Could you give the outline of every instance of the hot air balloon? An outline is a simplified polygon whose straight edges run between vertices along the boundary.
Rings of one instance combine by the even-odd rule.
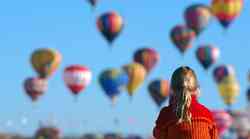
[[[219,135],[223,135],[225,131],[229,129],[229,128],[232,124],[233,120],[230,114],[229,115],[226,111],[222,110],[213,110],[212,112],[214,119],[216,123],[217,128],[219,133]]]
[[[237,132],[240,137],[247,137],[249,133],[250,129],[250,118],[248,113],[249,113],[247,109],[242,111],[234,115],[234,120],[233,125]]]
[[[31,77],[33,78],[27,78],[24,82],[24,88],[26,92],[27,95],[31,98],[32,102],[36,102],[39,98],[41,96],[47,91],[47,81],[45,79],[39,78],[35,78]]]
[[[153,81],[149,84],[148,88],[150,95],[155,103],[156,103],[158,107],[162,107],[161,106],[166,100],[169,95],[170,91],[170,89],[169,82],[166,80],[155,80]]]
[[[249,87],[246,94],[248,102],[250,103],[250,89]]]
[[[111,44],[112,44],[115,39],[119,36],[124,26],[122,17],[117,13],[113,11],[105,13],[104,14],[100,16],[97,20],[97,27],[98,29],[102,34],[107,41]]]
[[[98,0],[85,0],[94,8],[95,8],[97,4]]]
[[[212,3],[212,12],[217,18],[221,24],[224,28],[228,28],[232,21],[238,16],[239,16],[242,10],[243,4],[243,0],[213,0]]]
[[[117,97],[122,91],[124,89],[125,89],[128,83],[129,79],[128,74],[126,73],[122,70],[113,69],[109,69],[102,72],[99,77],[99,82],[102,88],[106,94],[112,101],[113,105],[114,104]]]
[[[31,62],[34,69],[39,75],[42,78],[46,78],[50,76],[55,72],[58,67],[60,63],[62,58],[61,54],[57,51],[53,49],[47,48],[42,48],[40,49],[36,49],[38,50],[34,51],[31,57]]]
[[[160,58],[159,54],[152,48],[142,48],[138,50],[137,50],[134,55],[134,62],[136,62],[142,64],[147,71],[149,73],[155,66],[158,62]]]
[[[90,84],[92,76],[92,74],[91,72],[87,67],[79,65],[72,65],[65,68],[63,77],[66,85],[72,92],[72,94],[76,96]]]
[[[127,86],[127,91],[128,89],[129,96],[133,96],[133,95],[138,88],[143,82],[145,78],[146,74],[146,69],[140,64],[135,62],[127,65],[126,65],[123,67],[126,73],[128,74],[129,78],[129,82]]]
[[[207,70],[211,65],[216,63],[217,59],[218,59],[220,54],[219,49],[211,45],[202,45],[197,49],[196,54],[196,56],[200,63],[203,67],[203,68]]]
[[[180,51],[183,54],[187,49],[192,47],[191,43],[192,41],[193,39],[194,41],[195,36],[195,32],[191,29],[186,26],[182,25],[178,25],[174,27],[171,32],[170,35],[172,41]]]
[[[239,86],[238,82],[235,81],[234,77],[229,77],[231,76],[224,78],[222,82],[218,84],[218,87],[220,95],[221,96],[223,100],[226,105],[231,106],[234,102],[235,104],[236,99],[239,94]]]
[[[235,72],[233,67],[229,65],[222,65],[215,68],[214,73],[214,78],[217,83],[219,92],[221,97],[222,97],[225,104],[229,106],[230,106],[235,102],[237,97],[239,94],[239,85],[237,80],[235,76]]]
[[[187,26],[195,31],[197,36],[207,27],[211,19],[212,15],[210,8],[208,6],[201,4],[194,4],[190,6],[185,10],[184,18],[185,17],[186,22]]]
[[[223,80],[223,78],[231,75],[234,76],[235,74],[234,67],[230,65],[221,65],[217,67],[216,67],[213,72],[213,75],[216,82],[219,83]]]

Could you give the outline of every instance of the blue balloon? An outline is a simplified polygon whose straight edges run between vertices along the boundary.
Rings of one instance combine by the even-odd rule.
[[[106,95],[113,101],[123,90],[125,88],[129,81],[129,76],[124,71],[115,69],[109,69],[102,72],[99,77],[99,82]]]

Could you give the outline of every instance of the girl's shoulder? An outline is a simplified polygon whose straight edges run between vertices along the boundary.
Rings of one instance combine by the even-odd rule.
[[[199,103],[194,103],[196,104],[193,104],[190,108],[191,113],[193,118],[206,118],[212,122],[214,121],[211,111],[206,107],[203,105]]]

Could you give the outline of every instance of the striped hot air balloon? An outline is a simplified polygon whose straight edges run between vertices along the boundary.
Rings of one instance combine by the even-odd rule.
[[[123,18],[117,13],[113,11],[102,14],[97,20],[97,27],[98,29],[107,41],[111,44],[120,34],[124,26],[123,22]]]
[[[140,64],[135,62],[124,66],[123,68],[126,73],[127,73],[129,77],[129,81],[127,87],[127,91],[128,89],[129,96],[133,96],[135,92],[144,81],[146,74],[147,73],[145,68]]]
[[[220,53],[219,49],[211,45],[202,45],[197,49],[196,54],[196,56],[198,60],[203,67],[203,68],[207,70],[211,65],[216,63],[216,62],[219,57]]]
[[[217,18],[221,24],[224,28],[228,28],[229,26],[232,22],[234,20],[239,16],[242,10],[243,6],[243,0],[213,0],[212,3],[212,12]]]
[[[31,63],[34,69],[39,75],[42,78],[47,78],[49,77],[55,72],[59,65],[62,59],[62,58],[61,54],[57,51],[53,49],[47,48],[40,48],[42,49],[38,49],[33,52],[31,58]]]
[[[155,80],[153,81],[149,84],[148,89],[150,95],[153,100],[157,105],[158,107],[162,107],[160,106],[165,102],[168,97],[170,93],[170,90],[169,81],[165,80]]]
[[[67,87],[71,90],[72,94],[76,96],[90,84],[92,78],[92,74],[90,70],[87,67],[79,65],[73,65],[66,67],[64,71],[63,78]]]
[[[207,27],[211,19],[212,15],[211,11],[209,7],[203,4],[194,4],[190,6],[185,10],[184,16],[187,26],[195,31],[197,36]]]
[[[134,55],[134,61],[143,65],[147,71],[149,73],[156,65],[159,61],[160,57],[158,53],[152,48],[142,48],[138,50],[137,50]]]
[[[170,37],[172,41],[178,49],[182,54],[186,52],[186,50],[192,47],[191,42],[194,40],[195,36],[195,32],[191,29],[186,26],[182,25],[178,25],[176,26],[171,30]]]

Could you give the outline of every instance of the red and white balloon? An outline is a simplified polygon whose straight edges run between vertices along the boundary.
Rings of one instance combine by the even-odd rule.
[[[64,70],[64,76],[63,74],[64,81],[66,85],[71,91],[73,95],[78,95],[82,91],[90,84],[92,76],[92,74],[91,72],[87,67],[79,65],[72,65],[68,67]]]

